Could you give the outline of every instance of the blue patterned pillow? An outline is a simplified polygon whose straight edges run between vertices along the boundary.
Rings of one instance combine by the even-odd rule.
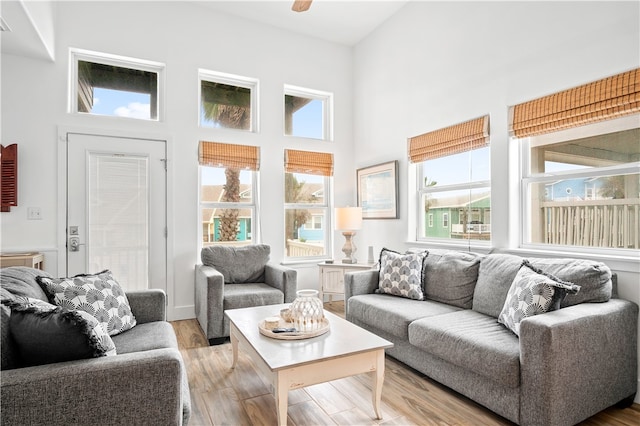
[[[498,318],[498,322],[503,324],[518,336],[520,331],[520,324],[523,319],[536,315],[559,309],[562,301],[567,294],[576,294],[581,287],[570,283],[566,282],[543,272],[534,267],[527,261],[523,261],[522,265],[515,277],[509,290],[502,310]]]
[[[71,278],[59,278],[37,277],[38,282],[48,296],[50,302],[68,309],[84,311],[96,318],[103,326],[109,335],[113,336],[132,328],[136,325],[136,320],[132,312],[125,293],[110,271],[106,270],[96,274],[78,275]]]
[[[94,317],[82,311],[73,311],[36,299],[24,297],[18,297],[1,301],[12,310],[9,322],[9,329],[19,355],[19,366],[23,367],[96,357],[115,355],[116,349],[112,339]]]
[[[423,263],[427,253],[423,252],[402,254],[385,248],[380,253],[379,288],[375,291],[378,293],[388,294],[416,300],[424,300],[423,284]]]

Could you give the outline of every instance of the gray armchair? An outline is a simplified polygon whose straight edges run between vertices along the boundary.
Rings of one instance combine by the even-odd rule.
[[[196,265],[195,288],[195,310],[198,321],[211,345],[223,343],[229,335],[229,322],[224,314],[224,310],[292,302],[296,298],[297,282],[297,271],[274,263],[269,263],[270,247],[266,245],[252,245],[240,247],[214,246],[203,248],[201,254],[202,264]]]

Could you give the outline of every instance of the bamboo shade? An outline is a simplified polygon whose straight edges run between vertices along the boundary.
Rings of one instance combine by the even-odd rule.
[[[409,139],[409,160],[414,163],[420,162],[454,154],[460,153],[487,146],[489,142],[489,115],[485,116],[413,137]]]
[[[530,101],[512,107],[510,133],[519,138],[552,132],[627,115],[640,111],[640,68],[630,71]]]
[[[333,154],[329,153],[314,152],[293,150],[285,150],[285,171],[289,173],[300,173],[327,176],[333,176]]]
[[[259,148],[255,146],[251,146],[232,144],[214,142],[200,141],[199,148],[199,164],[204,166],[225,167],[239,169],[246,169],[255,171],[259,170]]]

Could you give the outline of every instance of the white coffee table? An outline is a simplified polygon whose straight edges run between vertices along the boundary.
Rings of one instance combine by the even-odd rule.
[[[236,366],[239,346],[251,358],[256,366],[272,385],[276,403],[278,424],[287,425],[288,391],[363,373],[370,373],[373,379],[372,400],[374,411],[377,419],[381,419],[380,405],[385,366],[385,348],[393,347],[392,343],[325,310],[324,314],[330,324],[329,332],[309,339],[293,340],[281,340],[261,335],[258,325],[265,317],[278,316],[280,310],[290,305],[283,304],[228,310],[224,312],[230,320],[230,336],[233,352],[233,362],[232,369]]]

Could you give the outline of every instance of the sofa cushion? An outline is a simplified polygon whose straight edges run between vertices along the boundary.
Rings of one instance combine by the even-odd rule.
[[[571,283],[565,282],[551,275],[545,274],[540,270],[531,266],[528,262],[524,261],[522,266],[516,275],[506,298],[504,306],[498,318],[498,322],[504,325],[519,337],[520,323],[523,319],[540,314],[559,309],[561,303],[567,294],[578,293],[579,287]]]
[[[562,302],[561,307],[569,306],[587,302],[606,302],[612,297],[612,273],[609,267],[603,263],[591,260],[564,258],[529,258],[530,263],[535,267],[564,281],[570,282],[580,287],[580,291],[574,294],[568,294]]]
[[[350,297],[348,301],[348,320],[354,319],[403,339],[408,339],[408,325],[418,319],[458,311],[460,308],[429,300],[421,301],[396,297],[384,294],[367,294]]]
[[[485,256],[480,262],[478,278],[473,297],[472,310],[497,318],[502,310],[508,292],[514,279],[520,268],[524,259],[518,256],[507,254],[498,253]]]
[[[519,386],[520,380],[519,341],[515,335],[497,322],[493,317],[482,314],[472,310],[460,310],[462,311],[444,314],[417,320],[411,323],[408,329],[408,339],[411,344],[427,352],[462,368],[472,371],[504,386],[515,388]]]
[[[10,332],[20,357],[19,367],[40,365],[79,359],[92,358],[116,354],[114,343],[98,321],[92,316],[82,311],[73,311],[36,299],[19,297],[14,299],[2,301],[11,308],[10,327]]]
[[[382,249],[379,262],[380,266],[379,273],[379,286],[376,292],[417,300],[424,300],[424,295],[422,286],[423,278],[423,262],[428,253],[420,252],[403,254],[387,249]]]
[[[220,246],[212,246],[203,248],[201,252],[201,259],[203,264],[214,268],[223,274],[225,283],[249,283],[264,282],[264,268],[270,257],[270,246],[261,244],[238,247]]]
[[[110,271],[106,270],[96,274],[84,274],[75,276],[71,278],[61,278],[37,277],[38,281],[47,294],[51,303],[73,310],[82,310],[95,317],[103,326],[112,337],[135,326],[136,322],[125,293]]]
[[[284,303],[284,294],[279,290],[266,284],[260,283],[249,283],[245,284],[226,284],[224,287],[224,295],[223,306],[224,310],[250,307],[276,304],[280,304]]]
[[[424,262],[424,285],[426,298],[451,305],[467,309],[471,309],[481,259],[483,255],[471,252],[437,249],[430,249],[427,257]]]
[[[163,321],[155,321],[136,325],[136,327],[119,334],[112,337],[118,354],[131,353],[166,348],[178,348],[178,345],[173,327],[169,322]]]

